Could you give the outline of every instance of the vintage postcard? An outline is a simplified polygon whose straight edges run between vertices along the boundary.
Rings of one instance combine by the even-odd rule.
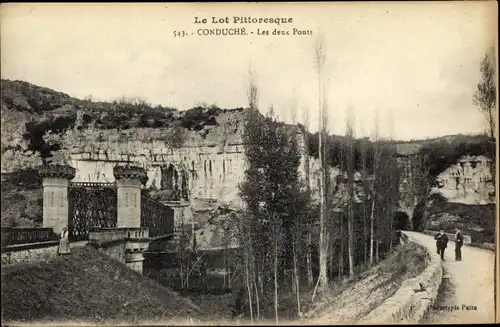
[[[228,3],[1,4],[1,205],[2,325],[237,325],[440,324],[489,323],[499,322],[498,285],[497,147],[498,7],[494,1],[412,2]]]

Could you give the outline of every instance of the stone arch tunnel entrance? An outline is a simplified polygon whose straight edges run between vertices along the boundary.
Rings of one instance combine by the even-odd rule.
[[[394,219],[393,223],[394,229],[399,230],[406,230],[410,229],[410,218],[407,213],[406,213],[402,211],[396,211],[394,215]]]

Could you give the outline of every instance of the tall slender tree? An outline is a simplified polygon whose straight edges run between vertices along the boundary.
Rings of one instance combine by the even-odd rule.
[[[311,193],[310,184],[310,161],[308,148],[309,140],[310,116],[309,109],[305,106],[302,111],[303,115],[303,131],[304,143],[306,147],[306,150],[304,154],[305,178],[306,189],[306,193],[309,194]],[[306,246],[306,262],[307,282],[310,287],[313,286],[312,258],[312,226],[311,219],[307,219],[308,222],[306,230],[306,237],[307,241]]]
[[[484,56],[480,64],[481,79],[477,85],[477,89],[473,97],[473,101],[480,111],[484,113],[487,124],[487,134],[490,138],[492,153],[495,153],[496,147],[496,138],[497,134],[496,129],[497,125],[496,90],[496,65],[494,48],[491,48]],[[490,164],[490,170],[494,187],[493,188],[494,192],[496,192],[496,163],[493,159]]]
[[[300,296],[300,282],[299,265],[299,261],[298,257],[301,253],[301,244],[300,240],[302,235],[303,226],[301,216],[297,214],[294,217],[293,225],[291,235],[292,233],[292,250],[293,272],[292,293],[296,295],[297,309],[297,314],[299,317],[301,313]],[[291,121],[294,126],[296,124],[297,116],[297,99],[296,92],[294,89],[292,99],[290,105],[290,111]]]
[[[339,265],[339,279],[342,278],[345,270],[344,261],[344,243],[345,245],[344,238],[345,235],[344,218],[343,210],[339,216],[339,228],[340,242]],[[346,141],[342,139],[340,142],[339,161],[340,179],[340,183],[344,185],[344,172],[346,169]]]
[[[490,51],[485,54],[485,55],[481,61],[480,66],[481,79],[478,83],[476,92],[474,93],[473,100],[474,104],[485,114],[487,125],[487,133],[493,140],[496,135],[495,131],[496,123],[496,89],[495,80],[496,76],[495,61],[495,57],[494,52]]]
[[[370,221],[370,256],[369,261],[371,266],[376,261],[376,245],[377,240],[375,226],[376,228],[376,219],[375,210],[377,209],[378,193],[377,185],[376,181],[378,180],[379,176],[379,164],[380,160],[379,139],[379,134],[378,113],[376,113],[375,118],[374,131],[373,135],[374,153],[373,168],[374,182],[372,186],[371,206]]]
[[[347,112],[346,129],[346,159],[347,181],[348,196],[347,200],[348,222],[348,248],[349,270],[349,274],[352,278],[354,274],[354,251],[355,253],[354,244],[354,207],[355,203],[354,194],[354,151],[353,108],[350,106]]]
[[[363,188],[362,216],[363,218],[363,247],[364,245],[363,254],[363,261],[365,265],[368,264],[369,255],[369,241],[368,243],[369,235],[369,230],[367,220],[367,203],[369,200],[369,184],[367,170],[367,143],[365,139],[362,139],[360,143],[361,165],[361,177]],[[361,123],[361,132],[364,136],[364,127]]]
[[[324,130],[325,125],[324,120],[325,112],[324,99],[325,99],[323,83],[323,73],[325,60],[326,56],[324,46],[324,39],[321,34],[316,40],[315,53],[315,63],[318,82],[318,101],[319,121],[320,119],[318,138],[319,136],[319,146],[318,144],[320,167],[320,212],[319,223],[320,227],[319,238],[319,274],[316,287],[313,293],[313,300],[319,287],[319,292],[324,292],[328,287],[327,262],[328,254],[327,243],[327,230],[325,222],[326,218],[326,203],[325,180],[325,173],[324,144],[324,139],[325,135]]]

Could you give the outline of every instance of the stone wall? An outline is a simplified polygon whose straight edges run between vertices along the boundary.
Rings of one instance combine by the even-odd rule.
[[[90,243],[87,245],[92,246],[98,250],[98,251],[102,252],[111,258],[119,262],[124,263],[125,263],[126,249],[126,240],[124,239],[120,239],[114,242],[108,242],[104,244],[100,245],[98,245],[94,243]]]
[[[144,228],[116,228],[102,229],[98,228],[90,231],[89,236],[89,243],[88,245],[93,247],[104,253],[113,259],[118,261],[122,263],[126,263],[126,256],[127,242],[131,236],[135,239],[135,235],[130,235],[132,230],[132,234],[137,230],[141,230]]]
[[[493,243],[477,243],[476,239],[476,243],[473,243],[472,237],[468,235],[463,235],[464,239],[464,245],[483,249],[491,251],[496,251],[496,245]],[[433,236],[438,232],[434,231],[425,230],[423,233],[428,235]],[[448,236],[450,241],[455,241],[455,234],[450,233],[446,233]]]
[[[27,263],[39,261],[44,261],[57,256],[57,252],[59,241],[49,241],[47,242],[43,242],[17,245],[13,245],[2,248],[1,260],[1,264],[4,265]],[[70,247],[73,248],[87,245],[87,241],[78,242],[70,243]]]
[[[466,235],[462,234],[463,236],[464,245],[465,244],[470,244],[472,243],[472,239],[470,235]],[[438,232],[437,231],[433,231],[425,230],[423,233],[434,237]],[[454,242],[455,240],[455,234],[451,233],[446,233],[450,241]]]
[[[121,228],[92,228],[89,235],[89,245],[108,255],[111,258],[125,264],[129,268],[142,273],[144,257],[142,253],[147,249],[150,241],[148,228],[146,227],[132,228],[125,227]]]
[[[496,250],[496,245],[493,243],[485,243],[481,244],[470,244],[470,246],[478,248],[495,252]]]
[[[89,236],[89,241],[82,241],[70,243],[71,249],[86,246],[92,246],[112,258],[122,263],[126,263],[126,256],[127,248],[131,248],[137,243],[144,247],[145,243],[147,247],[148,239],[147,228],[121,228],[119,229],[111,229],[97,232],[92,231]],[[8,265],[24,263],[29,263],[39,261],[44,261],[57,256],[57,252],[59,241],[37,242],[36,243],[13,245],[2,247],[1,260],[2,265]]]
[[[378,324],[411,323],[418,323],[427,311],[435,302],[442,279],[442,271],[441,260],[437,252],[427,248],[428,262],[426,269],[417,277],[404,281],[396,293],[362,319],[361,323]],[[410,241],[418,243],[410,234],[409,237]],[[425,247],[425,245],[421,244],[420,245]]]

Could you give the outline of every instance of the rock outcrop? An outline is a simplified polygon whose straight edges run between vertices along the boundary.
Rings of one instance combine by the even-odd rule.
[[[485,204],[494,202],[493,195],[494,190],[493,179],[490,167],[492,160],[485,156],[471,156],[467,155],[460,158],[456,164],[448,168],[437,177],[438,187],[434,188],[434,192],[438,192],[445,197],[448,201],[466,204]]]
[[[178,188],[182,197],[188,197],[193,200],[216,200],[235,209],[242,207],[238,186],[243,180],[246,164],[242,140],[243,124],[243,109],[226,110],[205,106],[183,111],[159,106],[153,107],[143,101],[94,102],[72,98],[65,94],[24,82],[2,80],[2,174],[41,165],[41,157],[27,146],[29,138],[39,138],[47,131],[53,131],[43,138],[60,146],[61,150],[54,152],[54,160],[65,161],[77,169],[76,182],[112,182],[114,178],[112,172],[113,166],[131,164],[144,167],[148,175],[147,187],[159,199],[172,196],[172,189]],[[441,187],[434,189],[450,201],[466,203],[486,203],[491,190],[485,157],[460,158],[458,164],[449,168],[438,176]],[[430,140],[397,144],[403,175],[400,186],[401,194],[401,209],[411,217],[416,204],[415,163],[419,161],[418,154],[421,145]],[[309,151],[301,135],[297,133],[302,153],[300,172],[305,177],[307,161],[309,166],[310,185],[314,196],[318,198],[319,162],[314,156],[306,160]],[[338,168],[331,168],[331,178],[339,174]],[[37,139],[36,144],[43,142]]]

